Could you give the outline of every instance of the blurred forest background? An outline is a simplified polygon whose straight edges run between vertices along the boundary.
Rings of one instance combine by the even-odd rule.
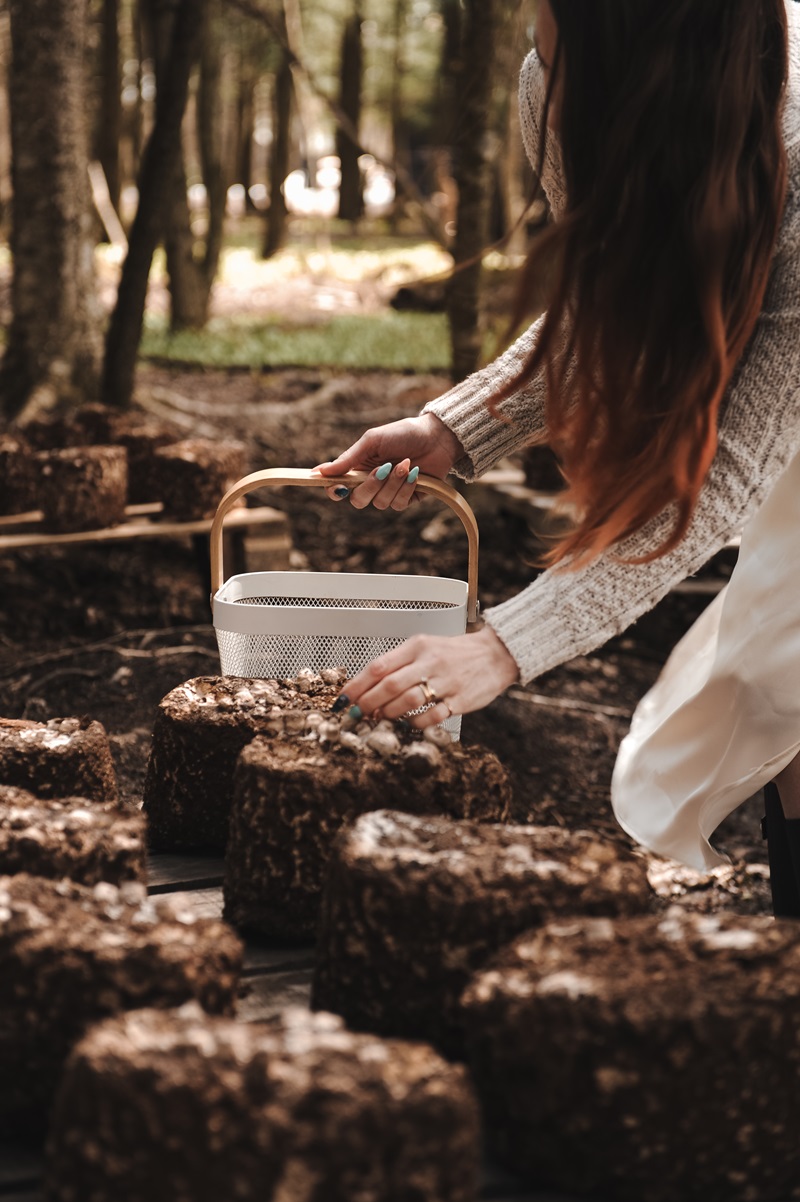
[[[132,402],[139,354],[157,363],[258,369],[305,366],[469,374],[495,346],[531,230],[546,217],[521,145],[516,97],[519,67],[531,44],[536,0],[7,0],[0,9],[0,314],[6,346],[0,376],[0,405],[7,420],[96,399],[123,409]]]

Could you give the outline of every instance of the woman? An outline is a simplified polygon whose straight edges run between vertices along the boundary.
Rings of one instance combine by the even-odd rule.
[[[346,696],[366,714],[402,715],[434,697],[437,703],[413,720],[419,727],[483,707],[515,680],[527,681],[621,632],[744,527],[741,554],[729,585],[676,649],[657,684],[640,705],[619,754],[611,793],[621,826],[653,850],[702,869],[722,862],[707,839],[726,814],[768,782],[768,829],[775,912],[800,914],[800,306],[800,6],[785,0],[540,0],[535,52],[525,61],[521,81],[522,131],[556,219],[543,238],[555,280],[547,313],[502,357],[425,408],[421,416],[370,431],[321,473],[374,469],[349,498],[355,507],[405,508],[414,493],[415,468],[442,477],[452,470],[470,480],[522,443],[549,441],[559,453],[580,521],[555,551],[552,566],[521,594],[487,612],[482,630],[455,640],[416,638],[376,661],[349,683]]]

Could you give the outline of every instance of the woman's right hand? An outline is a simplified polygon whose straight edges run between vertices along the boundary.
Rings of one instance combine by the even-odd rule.
[[[402,419],[367,431],[346,451],[335,460],[318,466],[315,470],[323,476],[341,476],[352,470],[369,471],[369,478],[351,491],[340,488],[326,489],[330,498],[336,501],[349,499],[356,508],[364,508],[371,504],[378,510],[404,510],[414,497],[417,476],[420,472],[444,479],[464,453],[460,442],[444,423],[431,412],[418,417]]]

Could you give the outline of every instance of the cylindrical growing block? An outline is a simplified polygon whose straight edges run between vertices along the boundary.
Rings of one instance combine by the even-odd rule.
[[[0,875],[12,875],[20,872],[56,879],[66,878],[87,886],[106,880],[118,886],[126,881],[146,881],[145,822],[141,814],[124,812],[111,803],[92,803],[80,798],[60,800],[41,800],[21,789],[0,785]]]
[[[237,766],[224,884],[225,915],[236,927],[272,939],[312,938],[317,932],[322,889],[334,838],[342,827],[364,813],[386,806],[416,814],[445,815],[494,823],[507,817],[512,793],[506,773],[495,756],[483,748],[452,743],[446,735],[441,746],[402,739],[387,729],[366,731],[364,740],[323,742],[279,743],[258,738],[243,751]],[[337,732],[322,730],[325,739]]]
[[[160,703],[153,734],[152,748],[144,789],[144,805],[151,845],[164,851],[205,847],[223,849],[227,843],[234,769],[239,752],[258,734],[281,738],[286,722],[297,732],[305,727],[304,711],[327,711],[334,702],[345,676],[335,669],[318,677],[309,672],[294,682],[215,677],[197,677],[172,690]]]
[[[243,443],[197,439],[187,439],[155,449],[146,470],[151,500],[163,501],[164,516],[185,521],[213,518],[219,502],[228,489],[248,472],[248,451]]]
[[[270,1024],[247,1026],[208,1018],[192,1005],[170,1014],[142,1010],[102,1024],[89,1033],[69,1060],[55,1110],[48,1152],[47,1202],[222,1202],[356,1202],[473,1202],[477,1195],[479,1140],[477,1109],[465,1072],[440,1060],[428,1047],[351,1034],[335,1017],[290,1010]]]
[[[459,1001],[471,975],[505,944],[520,933],[556,917],[580,914],[629,914],[643,911],[652,901],[643,859],[583,832],[570,832],[557,828],[490,826],[380,811],[362,817],[334,843],[323,899],[312,1005],[341,1014],[352,1028],[427,1040],[451,1056],[463,1055],[463,1034]]]
[[[796,1120],[800,1072],[800,947],[797,924],[762,918],[687,913],[675,907],[658,917],[562,922],[521,938],[469,986],[464,999],[470,1065],[480,1094],[491,1147],[497,1156],[537,1186],[646,1202],[762,1202],[799,1196],[800,1154]]]
[[[0,515],[10,515],[26,512],[38,508],[38,501],[35,495],[35,481],[39,471],[35,470],[33,452],[27,442],[20,436],[0,433]]]
[[[107,733],[99,722],[81,718],[52,719],[43,723],[26,720],[0,718],[0,782],[25,789],[42,799],[78,797],[94,802],[113,802],[117,800],[117,785]]]
[[[124,521],[128,484],[128,468],[127,453],[122,447],[102,446],[87,446],[39,453],[35,459],[39,469],[38,494],[47,527],[54,532],[69,532],[109,527]]]
[[[146,1006],[171,1007],[195,998],[210,1012],[231,1014],[241,965],[241,944],[230,929],[218,921],[198,918],[185,902],[164,898],[148,900],[144,885],[130,881],[118,888],[104,881],[90,889],[65,881],[56,882],[24,874],[0,878],[0,1065],[0,1133],[8,1125],[15,1134],[40,1131],[67,1053],[93,1022],[123,1010]]]

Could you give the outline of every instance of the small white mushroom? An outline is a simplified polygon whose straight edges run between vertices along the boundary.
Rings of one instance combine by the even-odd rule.
[[[336,668],[326,668],[321,671],[320,676],[322,681],[326,684],[340,686],[347,678],[347,671],[342,667]]]
[[[318,736],[321,742],[334,743],[339,741],[342,733],[339,726],[336,722],[329,721],[323,723],[318,729]]]
[[[315,730],[319,728],[325,723],[325,719],[320,711],[311,711],[306,716],[305,722],[307,730]]]
[[[441,751],[431,743],[418,742],[403,747],[403,753],[406,759],[408,771],[412,776],[425,777],[433,774],[441,765]]]
[[[387,759],[399,753],[401,746],[400,741],[392,730],[378,728],[371,733],[365,741],[365,746],[383,758]]]
[[[339,741],[341,745],[349,750],[356,751],[362,750],[363,744],[360,738],[352,730],[340,730]]]
[[[289,710],[283,714],[283,724],[285,733],[290,734],[300,734],[305,730],[306,722],[306,715],[303,711]]]
[[[453,744],[452,737],[448,731],[439,725],[434,727],[427,727],[423,732],[423,738],[428,742],[439,748],[452,748]]]

